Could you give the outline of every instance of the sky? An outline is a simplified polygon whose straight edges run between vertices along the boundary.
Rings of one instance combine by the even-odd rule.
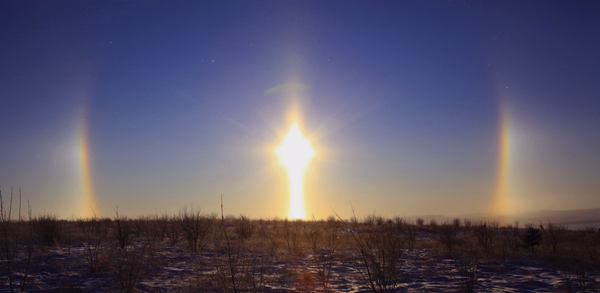
[[[333,215],[361,217],[373,213],[388,217],[441,214],[450,216],[477,213],[508,214],[544,209],[558,210],[600,208],[600,1],[1,1],[0,6],[0,186],[3,197],[18,196],[18,187],[36,214],[53,214],[63,218],[98,216],[114,217],[117,205],[120,215],[139,216],[179,212],[185,205],[207,213],[220,212],[221,195],[226,214],[263,218],[287,218],[289,201],[288,176],[275,151],[295,121],[314,151],[303,178],[306,217],[320,219]]]

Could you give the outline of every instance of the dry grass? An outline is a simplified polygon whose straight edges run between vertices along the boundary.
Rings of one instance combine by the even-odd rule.
[[[423,268],[432,267],[426,272],[446,278],[460,290],[472,291],[481,285],[478,281],[481,262],[499,261],[497,265],[511,261],[529,261],[545,263],[563,271],[562,291],[582,292],[596,286],[590,275],[597,273],[600,253],[600,231],[593,228],[574,231],[547,224],[542,232],[542,242],[533,253],[523,247],[522,239],[527,228],[520,228],[516,225],[502,226],[494,222],[474,223],[468,219],[443,223],[419,221],[413,223],[401,218],[388,219],[373,215],[361,220],[347,220],[332,218],[326,220],[294,221],[275,219],[254,220],[244,216],[240,217],[207,215],[196,209],[183,208],[177,215],[158,215],[130,219],[118,215],[113,219],[90,218],[66,221],[47,214],[26,220],[11,214],[10,203],[3,203],[0,231],[0,290],[25,291],[31,277],[30,272],[47,268],[37,261],[57,250],[64,249],[72,259],[79,259],[88,269],[88,278],[108,278],[108,291],[132,292],[140,288],[140,281],[159,277],[151,272],[164,266],[177,267],[165,254],[176,254],[183,259],[195,259],[195,270],[181,273],[178,290],[220,292],[262,292],[269,288],[281,288],[281,284],[301,292],[334,292],[338,290],[351,290],[344,284],[351,283],[358,289],[374,292],[391,292],[406,285],[407,268],[408,255],[423,254]],[[441,260],[448,264],[448,271],[435,270]],[[68,288],[78,286],[70,283]],[[47,232],[41,227],[50,227]]]

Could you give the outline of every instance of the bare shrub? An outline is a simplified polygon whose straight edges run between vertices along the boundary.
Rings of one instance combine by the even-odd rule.
[[[331,271],[336,256],[336,252],[341,242],[337,234],[337,230],[335,226],[335,222],[328,222],[324,223],[325,227],[321,228],[320,222],[313,221],[311,227],[306,236],[311,250],[313,259],[317,268],[317,273],[320,279],[322,287],[324,292],[330,292],[330,281],[332,276]]]
[[[563,261],[559,264],[560,270],[560,274],[561,280],[558,285],[561,292],[586,292],[588,288],[587,276],[587,271],[584,262],[578,262],[572,263],[567,261]]]
[[[573,269],[576,277],[576,281],[578,288],[578,292],[582,293],[587,291],[588,287],[588,276],[587,278],[588,270],[587,265],[585,261],[581,261],[577,263],[576,263]]]
[[[519,228],[519,222],[515,222],[515,225],[510,228],[510,233],[512,236],[512,245],[511,249],[515,251],[518,251],[521,247],[522,249],[522,238],[523,230]]]
[[[145,228],[145,222],[142,220],[144,219],[131,219],[130,222],[134,234],[141,237],[143,235]]]
[[[499,222],[495,221],[488,222],[482,222],[475,226],[473,230],[476,237],[479,245],[485,253],[489,252],[492,248],[499,226]]]
[[[181,229],[182,229],[189,248],[191,252],[196,253],[201,247],[203,245],[207,235],[210,230],[210,219],[202,215],[199,209],[194,210],[193,206],[189,211],[185,206],[180,213]]]
[[[556,259],[557,249],[558,245],[564,241],[567,231],[567,227],[565,226],[555,224],[548,221],[548,224],[544,231],[543,235],[545,240],[551,245],[553,252],[553,257],[555,261]]]
[[[357,274],[357,278],[372,292],[391,292],[397,288],[402,277],[401,264],[402,249],[404,244],[404,239],[397,234],[393,226],[369,227],[362,229],[355,225],[353,227],[349,227],[357,253],[355,260]]]
[[[416,244],[416,230],[414,225],[406,225],[405,231],[406,243],[409,249],[414,249]]]
[[[225,253],[217,257],[215,280],[220,291],[225,292],[264,292],[268,273],[270,270],[268,263],[268,257],[259,251],[254,250],[239,244],[236,244],[225,249]]]
[[[600,230],[593,227],[586,227],[584,231],[586,242],[586,252],[587,256],[591,262],[596,263],[600,263]]]
[[[135,287],[142,274],[145,252],[145,247],[129,246],[130,247],[117,248],[114,256],[113,271],[119,282],[121,292],[135,292]]]
[[[77,221],[82,232],[83,238],[84,254],[90,268],[91,273],[103,271],[109,268],[109,259],[105,253],[103,245],[107,238],[109,221],[99,220],[95,217],[87,219],[79,219]]]
[[[34,230],[42,242],[48,245],[52,245],[59,246],[61,241],[62,233],[62,224],[56,215],[42,215],[34,219],[32,223]]]
[[[424,219],[420,218],[417,218],[415,222],[418,227],[421,228],[424,224]]]
[[[458,242],[458,230],[454,224],[444,223],[438,227],[436,231],[437,233],[437,238],[440,243],[444,246],[448,254],[451,254],[453,248]]]
[[[558,285],[562,292],[566,292],[570,293],[575,292],[571,281],[571,275],[569,271],[565,270],[564,269],[561,273],[560,277],[561,277],[560,283]]]
[[[161,220],[156,214],[155,216],[151,216],[140,218],[139,221],[143,223],[143,231],[144,239],[146,242],[146,253],[152,260],[157,261],[154,257],[157,249],[158,243],[161,239],[162,235],[164,235],[162,231],[165,231],[161,227]]]
[[[266,245],[268,245],[269,249],[272,253],[276,252],[282,245],[280,234],[281,232],[279,228],[280,224],[280,221],[276,219],[270,222],[271,226],[271,230],[269,230],[265,227],[262,227],[262,229],[266,238]]]
[[[239,219],[237,219],[234,228],[237,235],[241,240],[247,240],[251,238],[254,232],[255,226],[253,222],[243,215],[240,215]]]
[[[456,228],[457,228],[457,229],[461,227],[461,220],[457,218],[456,218],[452,221],[452,225]]]
[[[431,229],[436,229],[438,225],[438,222],[434,219],[430,219],[429,224],[428,224]]]
[[[216,270],[215,279],[219,288],[224,292],[263,292],[266,282],[267,271],[269,271],[268,258],[260,249],[254,249],[245,241],[238,239],[238,241],[229,240],[227,244],[222,249],[222,253],[217,256],[216,263]]]
[[[224,239],[224,247],[220,248],[223,253],[217,257],[217,272],[214,277],[219,288],[224,292],[263,292],[265,288],[267,271],[269,271],[268,262],[268,257],[259,249],[253,249],[247,244],[252,234],[253,229],[249,225],[254,225],[246,218],[241,215],[239,220],[233,221],[234,225],[233,229],[238,233],[238,237],[234,240],[228,233],[223,212],[223,205],[221,202],[221,234]]]
[[[31,267],[31,262],[34,252],[31,208],[28,203],[28,224],[21,218],[21,191],[19,187],[19,205],[18,216],[15,222],[12,218],[13,193],[11,188],[10,201],[7,208],[4,204],[4,200],[0,189],[0,248],[2,268],[6,270],[6,275],[11,292],[24,292],[26,287]]]
[[[285,241],[287,245],[288,251],[291,254],[297,254],[300,249],[299,245],[300,237],[300,230],[299,223],[290,221],[288,219],[284,219],[282,227],[283,229],[283,236]]]
[[[500,232],[498,236],[499,238],[497,242],[498,243],[499,251],[503,260],[504,264],[505,263],[510,249],[514,247],[517,241],[513,234],[509,229],[505,228],[500,231]]]
[[[166,227],[166,235],[171,244],[175,245],[178,243],[181,233],[180,229],[182,225],[181,222],[181,218],[177,215],[172,215],[168,220]]]
[[[114,222],[115,224],[114,235],[117,240],[119,244],[120,248],[123,248],[130,244],[131,239],[131,235],[133,231],[131,222],[125,217],[120,217],[118,211],[118,205],[115,211],[116,215]]]
[[[150,230],[152,238],[162,242],[164,239],[166,235],[168,228],[168,224],[169,218],[167,214],[164,214],[160,216],[156,215],[155,216],[150,218],[152,230],[151,228]]]
[[[467,218],[463,219],[463,225],[464,229],[468,231],[469,230],[471,229],[472,225],[472,220]]]
[[[477,282],[477,277],[479,270],[480,259],[480,255],[474,250],[468,250],[465,252],[457,255],[454,260],[455,268],[452,273],[451,277],[452,276],[459,288],[467,292],[473,292],[475,286]]]

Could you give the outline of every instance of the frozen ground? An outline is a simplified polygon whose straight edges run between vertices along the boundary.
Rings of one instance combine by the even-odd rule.
[[[139,292],[215,292],[231,290],[230,274],[232,266],[237,272],[238,282],[254,282],[254,290],[263,292],[322,292],[316,264],[309,249],[302,247],[293,253],[287,250],[285,243],[271,247],[265,242],[254,242],[251,249],[241,248],[233,255],[222,249],[215,249],[215,243],[206,243],[198,253],[192,253],[183,240],[175,245],[167,240],[151,240],[145,237],[133,237],[133,241],[122,251],[115,242],[107,241],[99,249],[97,270],[92,274],[86,251],[89,247],[80,242],[58,247],[38,247],[34,252],[25,292],[116,292],[123,291],[119,277],[127,279],[128,273],[140,271],[140,275],[135,283],[135,290]],[[471,257],[476,261],[470,263],[471,269],[477,263],[474,291],[479,292],[579,292],[582,283],[587,287],[585,292],[600,292],[600,277],[598,270],[588,269],[583,280],[574,270],[561,270],[558,263],[535,260],[510,260],[506,262],[481,255]],[[461,273],[461,256],[457,254],[451,257],[434,247],[426,248],[402,249],[400,268],[402,277],[395,292],[464,292],[466,279]],[[357,269],[361,263],[354,258],[358,253],[353,247],[342,244],[337,251],[331,269],[330,291],[335,292],[370,292],[360,281]],[[0,275],[0,291],[10,292],[7,275]],[[422,242],[432,241],[435,236],[427,232],[417,232],[417,238]],[[252,281],[247,279],[249,269],[254,272]],[[114,267],[122,267],[120,271]]]

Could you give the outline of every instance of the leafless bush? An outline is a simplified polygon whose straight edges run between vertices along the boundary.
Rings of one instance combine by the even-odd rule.
[[[579,244],[570,250],[565,250],[565,253],[560,257],[556,259],[557,263],[556,264],[560,270],[561,276],[561,280],[559,289],[563,292],[586,292],[589,288],[589,273],[595,266],[591,264],[584,249],[582,249],[581,245],[586,243],[581,243],[581,233],[585,231],[571,231],[567,230],[567,234],[574,237],[572,240],[578,241]],[[567,242],[569,238],[565,237],[564,241]]]
[[[118,206],[115,211],[116,217],[114,221],[115,223],[114,235],[117,240],[119,244],[120,248],[123,248],[130,244],[131,240],[131,235],[133,231],[131,222],[125,217],[120,217],[118,211]]]
[[[575,292],[578,288],[577,292],[586,292],[587,288],[586,272],[584,266],[580,272],[579,267],[567,261],[564,261],[559,264],[560,270],[560,283],[558,284],[560,292],[566,292],[570,293]],[[574,283],[577,284],[577,287],[574,286]]]
[[[437,232],[437,238],[440,243],[444,246],[448,254],[451,254],[453,247],[457,244],[458,240],[458,230],[455,225],[452,225],[448,223],[444,223],[438,227]]]
[[[561,280],[559,284],[559,287],[563,293],[564,292],[570,293],[575,292],[571,281],[571,275],[569,271],[564,270],[562,271],[561,272]]]
[[[221,202],[221,235],[224,239],[224,247],[221,248],[222,252],[217,259],[217,274],[215,274],[215,279],[219,288],[224,292],[260,292],[264,291],[266,281],[265,277],[269,268],[267,264],[267,256],[258,249],[251,249],[248,244],[254,230],[253,225],[247,218],[240,216],[240,219],[232,221],[234,225],[233,229],[236,231],[238,237],[234,240],[228,233],[223,212],[223,205]]]
[[[226,249],[225,253],[217,257],[216,267],[217,271],[214,277],[219,289],[224,292],[263,292],[266,284],[267,271],[269,270],[266,259],[266,255],[249,249],[241,245],[237,244]]]
[[[461,227],[461,220],[457,218],[456,218],[452,221],[452,225],[456,228],[457,228],[457,229]]]
[[[242,215],[241,214],[238,220],[237,218],[234,228],[237,235],[241,240],[247,240],[251,238],[254,232],[255,227],[254,223],[246,217]]]
[[[144,232],[145,226],[145,221],[142,220],[144,219],[138,219],[131,219],[130,222],[133,232],[136,236],[142,237]]]
[[[405,230],[406,243],[409,249],[414,249],[416,244],[416,235],[415,226],[413,225],[405,225],[406,229]]]
[[[415,222],[418,227],[422,227],[424,224],[424,220],[421,218],[417,218]]]
[[[463,225],[464,229],[468,231],[469,230],[471,229],[472,225],[472,220],[467,218],[463,219]]]
[[[331,215],[327,217],[326,221],[330,224],[336,225],[338,221],[336,217],[332,215]]]
[[[477,239],[478,243],[484,252],[489,252],[492,248],[499,226],[499,222],[495,221],[488,222],[482,222],[474,227],[474,233]]]
[[[596,263],[600,263],[600,230],[593,227],[586,227],[586,229],[584,230],[586,242],[586,247],[587,255],[591,262]]]
[[[194,253],[198,252],[198,251],[204,243],[207,235],[210,230],[210,219],[206,217],[201,214],[199,209],[194,210],[193,206],[189,211],[185,206],[178,217],[180,217],[181,229],[183,230],[185,239],[186,239],[189,249]]]
[[[455,266],[456,266],[451,275],[455,281],[458,286],[463,290],[469,292],[473,292],[475,286],[477,282],[477,277],[479,269],[480,257],[476,250],[469,250],[465,252],[460,254],[455,257]]]
[[[300,237],[300,227],[298,222],[293,222],[285,219],[282,226],[284,239],[287,245],[288,252],[292,254],[297,254],[300,248],[299,245]]]
[[[399,284],[402,277],[401,264],[402,249],[404,244],[404,239],[398,235],[396,230],[389,226],[375,227],[366,227],[361,230],[359,226],[353,225],[353,227],[349,227],[358,254],[355,259],[357,274],[358,279],[372,292],[392,292]]]
[[[522,230],[519,229],[519,222],[515,222],[515,225],[510,228],[510,233],[512,237],[512,244],[511,249],[515,251],[518,251],[522,246],[521,240],[522,238]]]
[[[103,220],[99,220],[95,218],[83,219],[79,219],[78,223],[83,235],[84,254],[90,268],[91,273],[94,273],[106,270],[109,266],[109,259],[104,250],[103,245],[107,238],[109,221]]]
[[[580,261],[575,265],[574,270],[576,278],[576,282],[578,286],[578,292],[582,293],[587,291],[588,287],[588,283],[587,276],[588,270],[587,265],[585,261]]]
[[[168,226],[169,218],[168,214],[164,214],[159,217],[157,214],[154,218],[154,228],[155,234],[154,236],[158,238],[161,241],[163,241],[168,230]]]
[[[434,219],[430,219],[429,224],[428,224],[431,229],[436,229],[438,225],[438,222]]]
[[[498,236],[499,238],[497,242],[498,243],[499,251],[503,260],[504,264],[505,263],[509,252],[511,248],[516,247],[518,244],[517,237],[515,237],[513,232],[506,228],[505,228],[500,231],[500,232]]]
[[[145,247],[131,246],[121,248],[117,248],[115,254],[113,266],[113,271],[119,282],[121,292],[135,292],[135,287],[142,274],[145,252]]]
[[[548,221],[548,225],[544,230],[544,239],[551,245],[553,252],[553,257],[555,261],[556,259],[557,249],[558,245],[564,241],[567,231],[567,227],[565,226],[555,224]]]
[[[216,262],[216,273],[214,277],[218,287],[223,292],[263,292],[265,288],[268,272],[270,271],[268,258],[266,254],[248,247],[245,242],[238,243],[236,242],[224,248],[224,253],[219,255]]]
[[[62,235],[62,224],[56,215],[42,215],[34,219],[32,223],[34,230],[42,242],[48,245],[53,245],[58,246],[60,243]]]
[[[182,226],[180,217],[177,215],[173,215],[168,219],[166,231],[166,235],[170,242],[174,245],[178,244],[179,238],[181,233],[180,228]]]
[[[143,232],[144,238],[146,242],[146,253],[152,260],[156,260],[154,257],[157,249],[158,243],[161,239],[162,230],[160,224],[161,219],[155,215],[156,216],[143,217],[138,220],[143,223]]]
[[[26,287],[31,267],[31,262],[34,252],[31,208],[28,203],[28,224],[21,218],[21,192],[19,188],[19,204],[18,219],[12,221],[12,209],[13,193],[11,188],[11,195],[8,207],[5,207],[3,197],[0,189],[0,248],[2,267],[6,271],[5,274],[8,279],[8,284],[10,288],[10,292],[24,292]]]
[[[271,226],[271,227],[270,231],[269,229],[265,227],[261,227],[261,232],[264,236],[265,240],[265,245],[267,245],[271,253],[275,253],[282,245],[281,237],[280,236],[281,232],[279,227],[281,222],[278,220],[274,220],[270,222]]]
[[[311,250],[313,259],[317,268],[317,273],[320,279],[324,292],[329,292],[331,288],[329,284],[332,276],[331,271],[336,256],[336,252],[341,242],[336,231],[335,222],[328,222],[324,223],[324,227],[322,228],[319,222],[313,221],[309,231],[308,231],[306,236]]]

